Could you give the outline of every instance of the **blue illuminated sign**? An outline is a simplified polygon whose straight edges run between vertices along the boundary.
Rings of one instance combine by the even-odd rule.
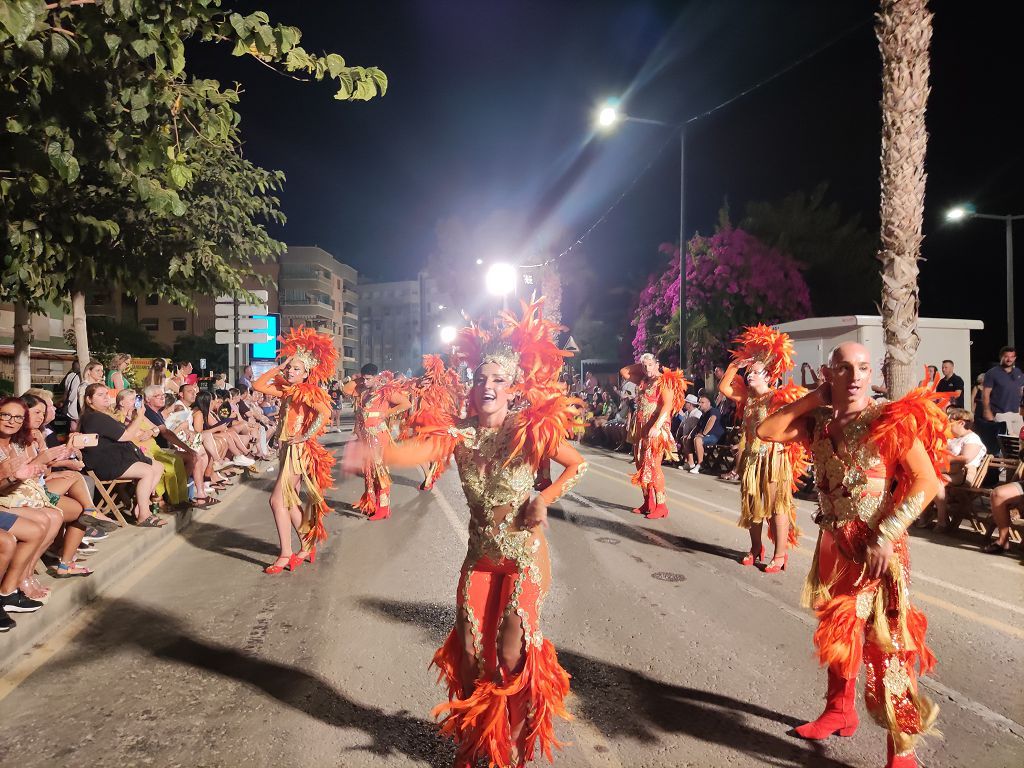
[[[272,314],[270,315],[255,315],[254,318],[267,320],[266,331],[256,331],[268,333],[269,341],[263,343],[250,345],[250,360],[272,360],[277,358],[278,354],[279,315]]]

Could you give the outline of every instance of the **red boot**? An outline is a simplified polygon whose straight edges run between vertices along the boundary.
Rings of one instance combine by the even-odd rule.
[[[660,492],[652,492],[650,503],[650,511],[646,514],[647,519],[660,519],[668,516],[669,512],[665,500],[665,494]]]
[[[856,679],[845,679],[829,667],[825,710],[820,717],[794,729],[797,735],[806,739],[819,740],[827,738],[838,732],[840,736],[848,737],[853,735],[858,727],[859,721],[855,706],[856,696]]]
[[[915,753],[913,750],[903,755],[897,755],[895,749],[894,743],[891,737],[887,737],[887,761],[884,768],[917,768],[918,764]]]
[[[371,521],[377,521],[389,518],[390,514],[390,507],[388,506],[378,505],[373,513],[367,519]]]
[[[647,493],[645,491],[643,504],[639,507],[631,510],[635,514],[646,515],[653,507],[653,505],[649,505],[649,498]],[[653,499],[653,493],[652,495],[652,501]]]

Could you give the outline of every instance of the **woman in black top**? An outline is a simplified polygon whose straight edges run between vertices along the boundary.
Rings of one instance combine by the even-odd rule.
[[[117,479],[137,480],[135,492],[136,502],[134,512],[138,525],[142,527],[161,527],[166,524],[150,511],[150,499],[163,473],[163,465],[152,461],[132,442],[148,425],[144,418],[144,411],[140,408],[131,424],[126,427],[117,421],[110,413],[112,402],[110,391],[104,383],[94,383],[86,387],[81,422],[81,432],[98,434],[97,446],[82,448],[82,454],[86,468],[94,472],[99,479],[106,481]]]

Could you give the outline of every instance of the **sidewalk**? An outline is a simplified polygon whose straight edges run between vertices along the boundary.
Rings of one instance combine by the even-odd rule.
[[[29,614],[13,614],[18,626],[0,637],[0,675],[9,671],[43,644],[52,635],[71,622],[84,607],[120,582],[135,568],[174,540],[194,522],[215,513],[228,505],[247,488],[252,487],[266,477],[276,477],[275,473],[261,473],[256,476],[246,471],[235,484],[220,497],[220,504],[203,509],[191,508],[179,513],[161,529],[128,527],[112,531],[108,538],[96,544],[98,551],[82,563],[95,570],[92,576],[57,580],[45,573],[39,576],[41,582],[52,590],[48,603],[39,611]],[[263,470],[269,464],[261,463]]]

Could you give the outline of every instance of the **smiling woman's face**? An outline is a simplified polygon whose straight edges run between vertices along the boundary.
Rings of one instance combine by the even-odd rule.
[[[476,370],[471,395],[472,402],[478,413],[488,415],[501,412],[503,409],[507,409],[512,396],[511,388],[513,381],[497,363],[485,363]]]

